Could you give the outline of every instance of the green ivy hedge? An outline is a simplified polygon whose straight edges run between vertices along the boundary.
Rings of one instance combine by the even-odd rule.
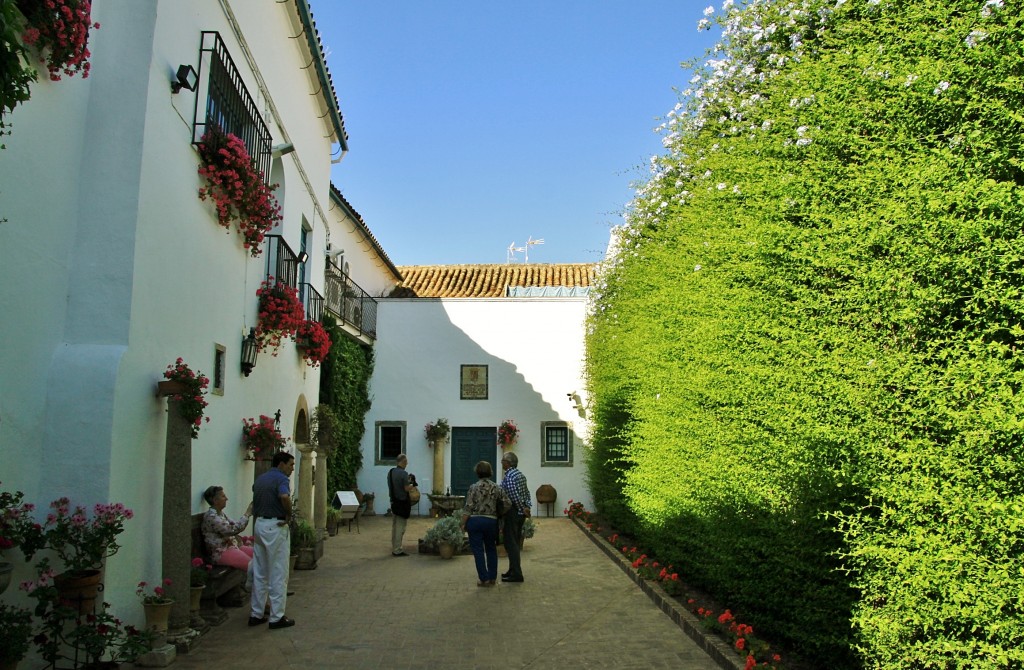
[[[331,349],[324,363],[321,378],[320,401],[331,408],[339,420],[340,430],[337,449],[328,461],[328,491],[356,489],[356,477],[362,466],[362,456],[360,444],[364,431],[364,418],[371,405],[369,394],[369,382],[373,369],[373,350],[352,339],[328,317],[324,317],[332,342]]]
[[[695,66],[701,78],[666,123],[667,152],[630,207],[618,252],[603,274],[588,335],[588,374],[595,426],[589,477],[597,507],[700,585],[716,593],[764,635],[832,668],[1012,668],[1024,663],[1024,605],[1022,434],[1021,291],[1024,281],[1022,139],[1024,135],[1024,43],[1019,6],[1005,1],[752,2],[716,17],[727,29],[714,63]]]

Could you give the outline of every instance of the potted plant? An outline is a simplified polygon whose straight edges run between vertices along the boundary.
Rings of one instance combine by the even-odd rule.
[[[34,504],[22,502],[24,495],[19,491],[12,493],[0,490],[0,593],[4,592],[10,583],[13,566],[10,562],[2,560],[2,555],[5,550],[23,546],[25,551],[35,551],[42,547],[44,542],[42,528],[31,516],[34,509]]]
[[[52,551],[60,558],[65,570],[55,577],[55,585],[61,593],[61,602],[67,606],[76,606],[81,613],[91,613],[94,607],[104,559],[115,554],[120,548],[115,538],[123,531],[125,521],[132,518],[133,512],[120,503],[94,505],[91,516],[81,505],[72,509],[70,500],[64,497],[50,503],[51,511],[41,529],[42,542],[30,546],[23,543],[22,548],[27,560],[44,546]],[[44,559],[37,567],[41,572],[49,571],[48,561]]]
[[[99,29],[100,25],[91,21],[91,0],[51,0],[47,2],[14,2],[23,13],[26,26],[22,35],[23,43],[37,52],[40,62],[46,62],[50,80],[59,81],[62,75],[72,76],[80,72],[83,78],[88,77],[90,68],[88,42],[90,28]]]
[[[261,414],[258,421],[252,418],[243,419],[243,426],[242,445],[246,452],[245,460],[270,460],[275,453],[286,446],[287,440],[279,431],[273,418]]]
[[[298,549],[298,556],[294,569],[305,570],[311,570],[317,568],[316,547],[319,539],[315,529],[306,519],[299,519],[294,525],[291,531],[291,540],[293,548]]]
[[[166,635],[169,617],[174,600],[168,597],[165,588],[172,583],[170,579],[165,578],[160,585],[150,588],[147,582],[141,580],[137,586],[136,593],[144,607],[146,623],[146,629],[158,636]]]
[[[201,606],[202,593],[209,580],[212,566],[206,563],[202,557],[196,557],[191,560],[190,575],[190,612],[197,612]]]
[[[426,532],[423,542],[426,547],[436,549],[442,558],[449,559],[457,552],[463,551],[466,545],[466,538],[461,526],[461,514],[452,514],[454,515],[439,518],[435,524]]]
[[[325,361],[332,343],[327,330],[317,321],[305,320],[299,326],[295,335],[295,340],[304,359],[310,367],[316,367]]]
[[[332,537],[337,535],[341,518],[341,511],[329,505],[326,512],[326,526],[328,535]]]
[[[258,321],[255,336],[262,352],[272,350],[275,355],[284,337],[295,337],[300,328],[306,323],[304,306],[300,300],[296,289],[276,280],[272,276],[264,280],[257,291],[258,301]]]
[[[261,254],[260,246],[265,236],[282,218],[281,209],[273,194],[278,185],[266,185],[263,173],[256,169],[245,144],[240,138],[213,125],[203,136],[197,147],[202,163],[198,172],[207,182],[199,191],[199,197],[202,201],[209,197],[214,201],[217,210],[218,224],[229,229],[233,219],[243,240],[243,246],[254,258]]]
[[[438,418],[435,422],[427,423],[424,427],[424,432],[429,446],[433,447],[434,442],[438,440],[445,440],[449,434],[450,428],[446,418]]]
[[[498,445],[503,449],[511,447],[516,441],[519,433],[519,429],[512,419],[505,419],[500,425],[498,429]]]
[[[178,401],[180,415],[190,423],[192,437],[197,439],[203,418],[204,412],[209,403],[203,397],[209,384],[209,379],[200,372],[193,372],[180,356],[174,364],[168,365],[164,373],[165,381],[159,383],[161,387],[161,393],[169,395],[171,400]],[[205,422],[209,422],[208,416]]]
[[[0,640],[4,640],[4,644],[0,645],[0,667],[15,668],[17,664],[25,655],[29,648],[29,642],[33,636],[32,616],[30,610],[0,603]]]

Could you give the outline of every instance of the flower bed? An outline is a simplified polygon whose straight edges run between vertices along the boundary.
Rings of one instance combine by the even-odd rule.
[[[801,670],[803,666],[795,659],[789,659],[783,664],[782,654],[767,642],[755,636],[753,627],[739,621],[731,611],[721,606],[710,596],[687,584],[671,565],[662,565],[644,549],[637,546],[627,537],[604,525],[596,514],[586,510],[582,503],[570,501],[563,513],[571,519],[608,553],[619,561],[621,566],[685,632],[703,645],[706,651],[718,660],[745,670]],[[715,635],[715,639],[710,641],[699,639],[701,630]]]

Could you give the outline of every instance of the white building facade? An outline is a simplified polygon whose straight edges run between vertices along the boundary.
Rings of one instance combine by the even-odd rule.
[[[519,429],[518,441],[509,449],[518,455],[520,470],[526,475],[533,498],[540,485],[551,485],[558,495],[550,510],[557,517],[571,498],[593,508],[584,474],[589,436],[584,403],[584,332],[587,307],[586,289],[594,266],[436,266],[431,268],[398,267],[407,282],[394,295],[416,294],[422,297],[393,297],[379,301],[379,331],[371,390],[372,400],[363,441],[363,468],[359,475],[360,490],[376,492],[385,510],[387,506],[386,474],[398,452],[405,452],[423,493],[438,491],[460,496],[476,478],[472,468],[480,459],[491,462],[500,480],[498,428],[506,420],[512,420]],[[444,450],[442,482],[434,481],[434,452],[425,436],[424,426],[444,417],[452,430]],[[430,502],[425,495],[418,508],[420,515],[430,512]],[[532,297],[512,297],[516,283]],[[550,508],[537,508],[533,512],[547,515]],[[558,274],[556,270],[568,267],[575,272]],[[557,297],[558,293],[576,293],[574,297]]]
[[[327,305],[328,244],[362,246],[349,281],[384,292],[397,282],[397,272],[367,230],[354,228],[332,193],[329,168],[348,150],[342,118],[307,0],[94,0],[90,77],[36,82],[30,99],[6,118],[12,129],[0,161],[0,287],[0,453],[2,490],[19,490],[42,508],[61,495],[89,508],[95,503],[122,502],[136,513],[119,539],[122,549],[107,561],[106,596],[119,616],[138,621],[142,613],[133,594],[136,582],[160,580],[166,403],[154,393],[166,367],[179,358],[211,378],[207,418],[192,446],[190,507],[194,514],[206,510],[200,494],[211,483],[224,486],[230,498],[227,514],[238,517],[250,499],[254,468],[240,446],[242,419],[278,415],[281,432],[295,444],[302,441],[319,396],[320,368],[309,366],[289,339],[274,356],[262,352],[249,377],[240,372],[242,340],[258,322],[258,289],[267,276],[286,277],[300,292],[308,320],[316,320]],[[198,199],[200,159],[195,144],[214,122],[239,135],[275,184],[283,217],[253,258],[235,229],[220,228],[213,203]],[[359,331],[364,342],[373,342],[375,311]],[[181,65],[194,70],[175,91],[171,89]],[[15,580],[32,576],[19,566]]]

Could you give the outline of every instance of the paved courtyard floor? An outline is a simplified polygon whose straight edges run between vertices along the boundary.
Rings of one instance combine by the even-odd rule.
[[[411,517],[404,542],[408,557],[390,557],[390,518],[381,515],[361,519],[359,531],[342,529],[337,536],[327,539],[324,555],[315,571],[294,571],[286,615],[298,621],[295,627],[278,630],[247,626],[248,608],[231,609],[228,621],[212,629],[189,654],[177,656],[172,668],[279,670],[288,668],[405,669],[534,668],[542,670],[598,668],[717,670],[716,663],[675,625],[600,548],[567,518],[539,518],[537,536],[527,541],[523,557],[524,583],[478,588],[471,554],[448,560],[417,553],[417,541],[433,523],[429,518]],[[501,572],[507,568],[507,559],[501,558]]]

